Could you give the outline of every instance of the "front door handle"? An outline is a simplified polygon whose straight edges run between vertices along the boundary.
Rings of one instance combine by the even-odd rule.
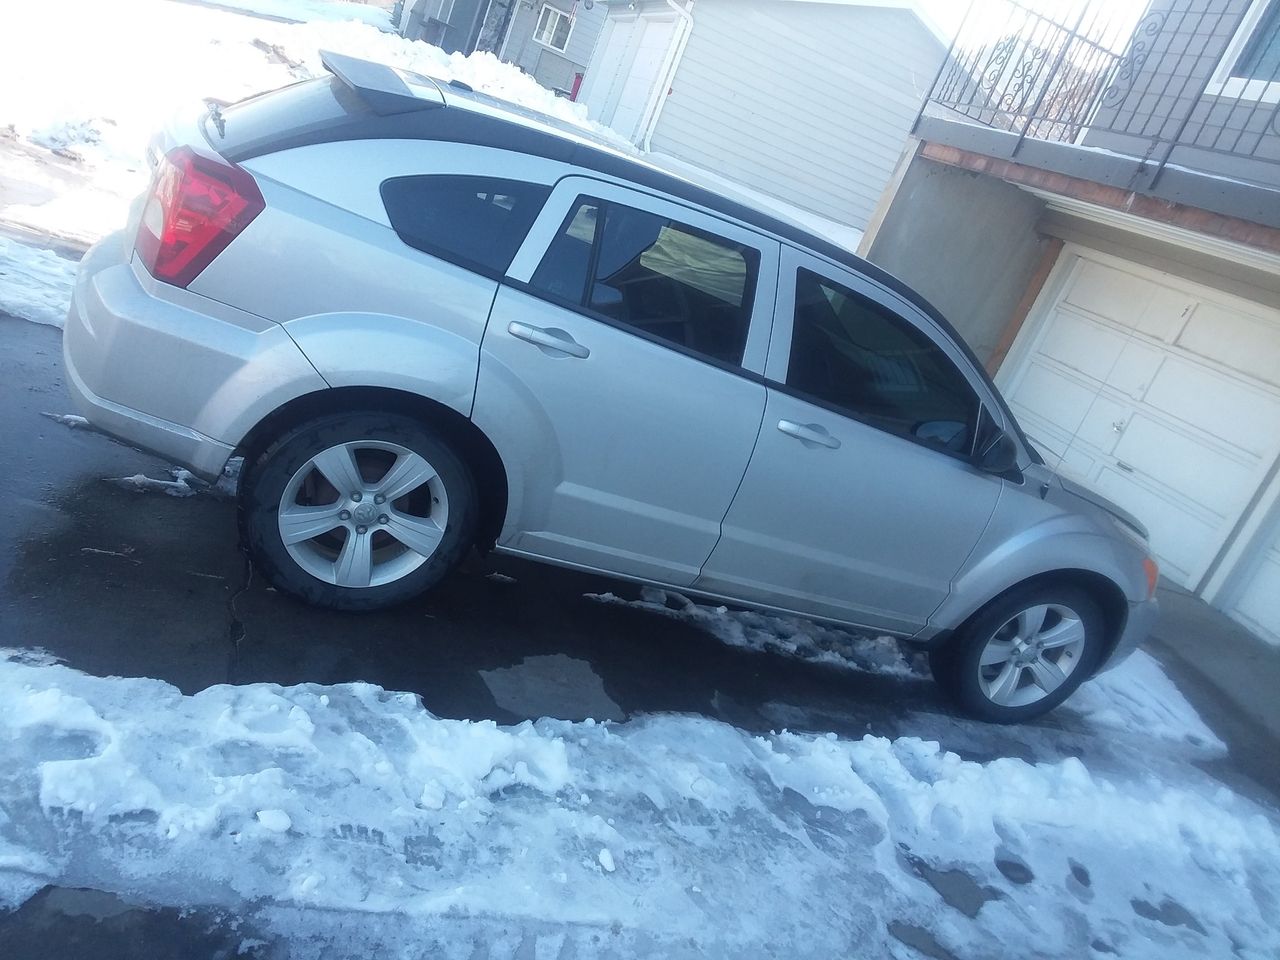
[[[568,332],[555,328],[542,328],[519,322],[511,322],[508,326],[509,333],[513,336],[544,348],[544,352],[552,351],[581,359],[587,358],[590,354],[589,348],[576,342]]]
[[[831,435],[821,426],[817,424],[801,424],[782,418],[777,425],[778,430],[801,441],[807,445],[816,444],[833,449],[839,448],[841,443],[837,438]]]

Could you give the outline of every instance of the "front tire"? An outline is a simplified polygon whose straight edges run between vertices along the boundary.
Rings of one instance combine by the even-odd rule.
[[[1006,724],[1027,721],[1043,715],[1062,703],[1093,672],[1101,658],[1105,642],[1105,620],[1097,603],[1084,591],[1072,585],[1041,584],[1012,590],[990,603],[966,623],[948,643],[930,653],[930,666],[937,684],[965,714],[979,720]]]
[[[445,438],[425,424],[401,415],[358,412],[318,417],[288,431],[245,468],[240,497],[241,537],[254,563],[274,586],[311,604],[337,610],[368,611],[400,604],[437,584],[460,563],[474,539],[478,501],[473,475]]]

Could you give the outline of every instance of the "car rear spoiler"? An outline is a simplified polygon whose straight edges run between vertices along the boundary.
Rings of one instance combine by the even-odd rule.
[[[412,90],[398,72],[388,65],[352,57],[329,51],[320,51],[321,64],[347,87],[357,94],[374,113],[385,116],[441,107],[445,105],[444,95],[436,82],[425,77],[420,78],[430,83],[431,87],[415,85]]]

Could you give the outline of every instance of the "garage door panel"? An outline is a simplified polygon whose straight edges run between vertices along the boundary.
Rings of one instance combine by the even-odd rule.
[[[1232,613],[1234,617],[1272,642],[1280,644],[1280,549],[1273,548],[1264,555],[1259,566],[1252,576],[1245,589],[1235,604]]]
[[[1105,382],[1128,340],[1126,335],[1106,326],[1065,311],[1059,311],[1053,319],[1038,352],[1099,382]]]
[[[1143,400],[1165,360],[1165,354],[1160,348],[1138,341],[1129,341],[1124,347],[1112,368],[1107,380],[1109,385],[1121,391],[1134,400]]]
[[[1120,438],[1120,431],[1129,420],[1131,406],[1106,396],[1099,395],[1094,400],[1077,433],[1077,439],[1090,445],[1103,453],[1111,454]]]
[[[1240,310],[1233,310],[1212,302],[1200,302],[1195,309],[1177,342],[1183,348],[1268,383],[1280,386],[1280,324]]]
[[[1193,584],[1207,565],[1207,558],[1215,548],[1217,536],[1217,524],[1188,510],[1186,504],[1169,498],[1158,490],[1143,484],[1133,476],[1108,467],[1100,472],[1092,484],[1098,491],[1141,519],[1151,532],[1151,547],[1166,577],[1183,584]]]
[[[1257,469],[1222,455],[1207,457],[1204,444],[1147,416],[1138,414],[1131,419],[1120,436],[1113,452],[1118,461],[1144,474],[1154,482],[1169,489],[1223,519],[1234,514],[1245,506],[1253,488],[1252,479]]]
[[[1145,396],[1146,404],[1181,421],[1258,458],[1274,458],[1280,435],[1280,400],[1267,392],[1180,358],[1171,357],[1161,366]]]
[[[1094,391],[1060,371],[1040,362],[1033,362],[1016,394],[1019,406],[1069,434],[1074,434],[1087,413],[1095,396]]]
[[[1064,300],[1069,303],[1125,328],[1133,328],[1166,342],[1173,342],[1194,302],[1188,294],[1094,261],[1082,260]]]

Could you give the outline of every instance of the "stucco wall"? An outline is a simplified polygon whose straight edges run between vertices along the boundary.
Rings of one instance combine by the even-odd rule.
[[[994,352],[1039,263],[1048,240],[1035,230],[1044,205],[1037,197],[1002,181],[916,157],[912,159],[869,249],[868,258],[915,288],[949,319],[984,364]]]

